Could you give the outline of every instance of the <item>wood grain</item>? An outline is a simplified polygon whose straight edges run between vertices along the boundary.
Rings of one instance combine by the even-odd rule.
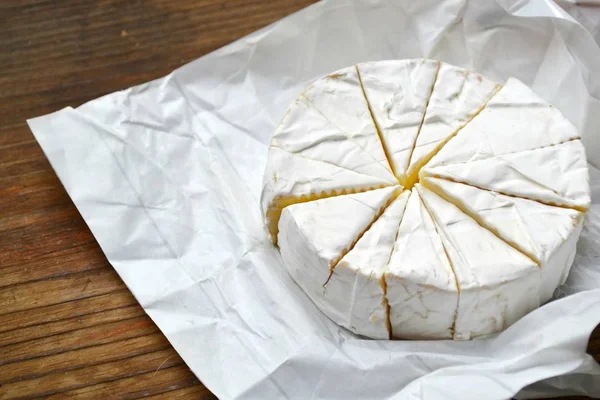
[[[311,4],[313,0],[244,0],[232,1],[210,0],[152,0],[138,1],[98,0],[25,0],[21,1],[0,1],[0,187],[0,364],[0,398],[89,398],[214,399],[213,395],[194,376],[138,304],[108,263],[86,225],[67,195],[26,125],[24,120],[68,106],[75,106],[102,95],[166,75],[173,69]],[[598,358],[600,354],[600,330],[595,331],[588,350]]]
[[[210,399],[215,398],[188,369],[157,328],[145,314],[108,263],[86,225],[67,195],[25,123],[26,119],[53,111],[69,105],[75,106],[102,95],[166,75],[173,69],[277,20],[310,4],[311,0],[240,1],[172,0],[130,1],[102,0],[31,0],[0,2],[0,135],[0,293],[0,398],[99,398],[181,398]]]

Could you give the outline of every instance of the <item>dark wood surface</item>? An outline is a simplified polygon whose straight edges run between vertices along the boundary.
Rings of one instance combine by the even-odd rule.
[[[195,378],[158,329],[145,314],[109,264],[57,178],[25,123],[25,119],[54,111],[69,105],[76,106],[94,98],[166,75],[173,69],[310,4],[312,0],[251,0],[229,1],[207,0],[32,0],[22,1],[0,0],[0,398],[63,397],[90,398],[181,398],[214,399],[213,395]],[[600,356],[600,330],[596,330],[589,346],[590,353]]]

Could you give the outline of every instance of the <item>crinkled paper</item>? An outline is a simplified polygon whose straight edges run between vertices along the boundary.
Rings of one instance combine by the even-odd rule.
[[[221,399],[498,399],[581,394],[600,396],[600,366],[585,352],[589,335],[600,320],[600,169],[600,122],[600,50],[587,30],[548,1],[438,1],[332,0],[318,3],[178,69],[166,77],[29,121],[31,128],[60,179],[109,260],[141,304],[201,381]],[[535,91],[558,108],[581,130],[590,163],[593,205],[579,243],[577,257],[567,284],[558,290],[556,300],[536,310],[496,337],[468,342],[436,341],[373,341],[354,336],[323,316],[284,271],[279,253],[268,240],[259,209],[259,197],[269,141],[286,108],[309,82],[331,71],[363,61],[418,57],[435,58],[475,70],[500,82],[513,75],[530,85]]]

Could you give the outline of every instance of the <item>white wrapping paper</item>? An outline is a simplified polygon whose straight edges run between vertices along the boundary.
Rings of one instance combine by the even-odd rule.
[[[94,100],[76,109],[69,108],[29,121],[31,129],[107,257],[138,300],[202,382],[221,399],[506,399],[518,393],[521,398],[568,394],[600,395],[600,367],[585,351],[589,335],[600,319],[600,171],[590,165],[594,204],[580,240],[576,260],[567,284],[557,293],[560,298],[538,309],[497,337],[469,342],[372,341],[354,336],[321,315],[283,269],[278,251],[269,243],[259,210],[261,182],[270,137],[289,103],[312,80],[328,72],[363,61],[397,58],[430,57],[467,67],[501,81],[512,75],[531,85],[536,92],[558,107],[582,132],[590,163],[600,167],[600,51],[588,32],[545,1],[511,3],[507,1],[373,1],[354,2],[347,0],[321,2],[176,70],[167,77]]]
[[[587,29],[593,36],[596,42],[600,44],[600,0],[554,0],[557,4],[573,18]]]

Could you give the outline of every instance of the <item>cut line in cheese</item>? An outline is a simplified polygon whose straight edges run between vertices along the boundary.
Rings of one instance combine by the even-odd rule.
[[[538,266],[530,259],[501,240],[453,205],[418,183],[416,187],[426,208],[430,212],[447,253],[459,287],[460,293],[454,328],[454,339],[465,340],[486,335],[503,330],[531,311],[539,306],[539,285],[540,271]]]
[[[378,222],[383,215],[385,211],[389,208],[392,203],[402,192],[402,186],[397,186],[393,188],[393,193],[388,199],[384,206],[381,207],[378,212],[367,226],[362,231],[358,236],[356,240],[352,242],[346,251],[341,254],[338,258],[331,262],[331,266],[330,273],[327,279],[322,286],[326,286],[334,272],[334,270],[338,264],[349,252],[353,250],[358,242],[362,239],[364,235],[370,232],[374,224]],[[369,192],[363,192],[363,194],[369,194]],[[383,188],[386,189],[391,189],[389,188]]]
[[[273,242],[277,242],[277,227],[281,209],[291,204],[347,193],[359,192],[398,184],[390,167],[364,97],[355,67],[350,67],[315,82],[292,103],[274,135],[269,150],[261,197],[262,210]]]
[[[383,135],[383,132],[373,112],[372,106],[368,100],[365,90],[360,71],[356,65],[356,69],[361,87],[362,92],[364,97],[367,102],[369,113],[374,124],[385,155],[391,170],[397,179],[398,175],[395,164],[392,160],[392,156]]]
[[[451,139],[431,160],[428,166],[434,167],[465,162],[470,162],[523,151],[530,150],[557,144],[580,138],[579,132],[557,109],[544,101],[523,83],[514,78],[510,78],[506,83],[487,104],[485,108]]]
[[[457,307],[459,292],[455,276],[440,238],[436,230],[433,220],[424,206],[417,190],[413,188],[398,231],[390,261],[385,274],[387,289],[386,295],[390,306],[390,323],[393,336],[397,338],[410,339],[453,339],[453,328]]]
[[[400,180],[407,189],[411,189],[418,180],[418,174],[414,173],[411,169],[411,161],[417,145],[417,143],[421,134],[429,106],[434,93],[435,88],[438,78],[441,67],[441,63],[440,62],[434,78],[434,82],[429,93],[425,107],[425,112],[424,112],[414,141],[410,152],[408,158],[408,162],[406,166],[406,171],[404,175]]]
[[[363,234],[349,252],[347,252],[335,266],[325,286],[324,295],[331,307],[331,314],[334,321],[354,332],[374,338],[388,339],[391,335],[389,323],[389,307],[387,303],[384,273],[389,261],[400,222],[402,219],[410,191],[405,191],[393,201]]]
[[[570,267],[572,260],[570,255],[575,253],[576,240],[571,239],[577,237],[583,221],[583,214],[577,210],[549,206],[531,200],[511,197],[459,183],[435,178],[425,178],[422,182],[423,186],[431,190],[447,201],[455,205],[463,212],[510,245],[530,258],[540,266],[542,276],[540,298],[541,302],[548,301]]]
[[[341,196],[349,194],[353,194],[362,193],[373,190],[381,189],[393,185],[380,185],[378,186],[370,186],[363,188],[352,188],[348,189],[344,188],[339,190],[332,190],[328,192],[324,191],[320,193],[312,193],[308,195],[303,195],[296,197],[284,197],[274,198],[267,209],[265,216],[267,222],[267,226],[273,242],[277,246],[277,236],[279,231],[278,224],[282,211],[285,207],[296,204],[304,203],[332,197]]]
[[[432,60],[417,59],[415,60],[394,60],[362,63],[357,66],[363,91],[382,141],[386,150],[386,154],[397,179],[401,185],[406,186],[408,163],[424,118],[426,108],[433,89],[440,63]]]
[[[305,203],[295,204],[284,208],[279,223],[278,241],[285,267],[296,282],[316,305],[330,318],[335,318],[336,312],[325,293],[327,289],[324,285],[340,260],[351,251],[359,240],[374,223],[398,194],[400,187],[396,186],[361,193],[327,198]]]
[[[311,301],[331,320],[357,334],[376,339],[443,339],[466,340],[499,332],[552,297],[555,288],[564,283],[573,262],[584,215],[591,203],[585,151],[575,127],[558,111],[513,77],[501,86],[477,74],[438,61],[418,59],[361,63],[317,80],[294,101],[277,130],[269,148],[261,198],[262,213],[273,242],[279,246],[285,268]]]
[[[441,178],[467,184],[482,189],[491,190],[502,194],[534,200],[544,204],[567,207],[582,211],[587,210],[591,204],[588,173],[585,150],[580,140],[572,140],[564,143],[546,147],[501,155],[458,164],[450,164],[430,167],[426,165],[420,172],[421,179],[427,176]]]
[[[407,172],[408,180],[407,187],[412,187],[419,179],[418,175],[421,168],[431,160],[459,131],[484,110],[486,106],[502,87],[478,74],[456,67],[442,63],[435,86],[429,101],[422,126],[415,142],[415,147],[411,156]]]

